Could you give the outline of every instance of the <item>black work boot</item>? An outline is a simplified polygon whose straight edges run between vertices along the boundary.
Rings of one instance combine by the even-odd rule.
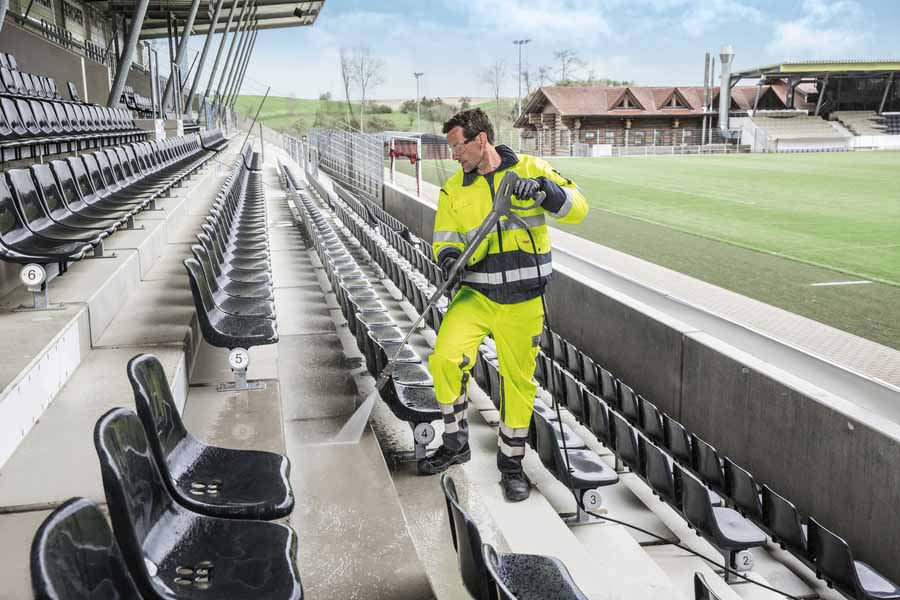
[[[449,450],[446,446],[442,445],[430,456],[419,460],[417,464],[417,470],[420,475],[431,475],[440,473],[448,469],[451,465],[464,463],[469,461],[471,457],[471,452],[468,444],[466,444],[457,451]]]
[[[503,472],[500,483],[506,499],[510,502],[519,502],[527,499],[530,494],[530,486],[528,481],[522,472]]]

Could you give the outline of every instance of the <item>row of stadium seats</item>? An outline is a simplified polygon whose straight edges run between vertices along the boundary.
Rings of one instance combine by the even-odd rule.
[[[98,506],[83,498],[71,498],[47,517],[34,536],[31,552],[32,587],[37,598],[95,598],[101,589],[103,598],[193,598],[202,596],[233,599],[302,599],[302,588],[296,564],[297,535],[287,524],[267,522],[291,515],[295,498],[289,482],[290,464],[286,456],[270,452],[234,450],[207,445],[188,432],[182,422],[164,371],[156,357],[146,354],[130,359],[127,369],[137,411],[116,407],[99,418],[94,429],[94,442],[100,464],[104,489],[114,536]]]
[[[401,346],[404,335],[390,315],[388,309],[381,301],[350,249],[316,204],[308,188],[299,184],[288,169],[283,169],[284,176],[301,218],[304,236],[314,246],[331,284],[351,333],[355,336],[358,349],[363,353],[368,372],[375,377],[385,368],[389,359],[396,356],[396,365],[386,386],[381,393],[382,399],[397,418],[408,423],[413,431],[415,458],[423,458],[428,444],[434,439],[434,429],[431,423],[442,418],[433,389],[433,381],[419,354],[408,344]],[[397,253],[390,253],[387,242],[373,229],[352,221],[354,235],[371,256],[382,255],[385,263],[398,261]],[[407,272],[398,264],[397,271]],[[338,213],[349,220],[349,215]]]
[[[12,54],[6,54],[0,53],[0,95],[19,96],[29,98],[42,98],[56,100],[62,99],[57,88],[56,82],[51,78],[39,75],[30,74],[19,70],[17,62]]]
[[[900,589],[863,562],[853,560],[848,543],[810,518],[803,520],[794,506],[767,486],[757,484],[750,473],[729,459],[720,459],[714,447],[686,429],[557,334],[544,331],[535,378],[550,392],[558,406],[563,406],[616,455],[618,464],[623,464],[647,483],[656,495],[676,509],[697,532],[730,557],[731,568],[738,568],[735,560],[741,550],[765,544],[766,535],[809,564],[820,578],[852,598],[900,597]],[[422,240],[408,241],[409,237],[392,229],[398,222],[374,204],[361,202],[338,186],[338,195],[358,218],[378,222],[385,239],[404,249],[400,252],[421,268],[426,280],[440,275],[433,262],[426,255],[428,244]],[[556,417],[553,409],[536,400],[531,442],[536,444],[543,463],[568,486],[570,482],[559,448],[559,427],[549,425]],[[487,337],[472,372],[478,383],[499,404],[499,376],[496,370],[496,353]],[[601,468],[590,467],[591,476],[584,477],[582,491],[594,488],[603,477]],[[572,429],[563,427],[568,449],[583,446]],[[443,310],[436,310],[429,323],[437,330]],[[408,297],[419,311],[423,307],[414,290]],[[339,217],[351,211],[335,210]],[[357,227],[344,221],[352,233]],[[724,507],[723,498],[736,509]]]
[[[783,139],[826,139],[845,138],[846,135],[836,130],[825,120],[819,117],[805,115],[775,116],[763,114],[757,114],[751,118],[757,126],[766,130],[770,139],[776,140]]]
[[[85,104],[56,101],[0,97],[0,160],[7,161],[39,157],[143,140],[148,136],[146,132],[136,128],[132,113],[126,109],[115,109]]]
[[[131,85],[124,86],[120,101],[123,104],[129,109],[143,116],[148,118],[152,116],[152,103],[151,99],[147,97],[135,92]]]
[[[871,111],[835,111],[831,116],[842,123],[850,130],[857,135],[900,135],[900,115],[893,114],[889,115],[879,115]]]
[[[757,483],[751,474],[726,456],[723,460],[714,448],[633,390],[557,334],[551,332],[549,341],[542,339],[541,361],[545,366],[538,371],[557,400],[588,425],[602,443],[611,449],[621,461],[648,484],[655,494],[675,508],[700,535],[732,556],[732,567],[738,567],[733,561],[737,548],[763,545],[766,533],[777,543],[809,566],[821,578],[851,598],[900,598],[900,588],[863,562],[854,560],[849,546],[845,541],[810,517],[804,519],[793,504],[766,485]],[[725,499],[745,520],[721,504]],[[740,541],[727,539],[738,532]]]
[[[34,164],[29,169],[9,169],[0,180],[0,259],[15,263],[60,264],[62,273],[67,263],[82,258],[90,251],[102,256],[102,241],[122,226],[133,226],[133,216],[146,208],[152,208],[154,200],[167,192],[184,178],[204,164],[213,154],[201,149],[197,135],[154,142],[141,142],[53,161],[49,164]]]
[[[202,334],[207,343],[215,347],[246,351],[255,346],[272,344],[278,341],[267,227],[265,200],[260,173],[247,169],[245,156],[252,151],[249,146],[236,159],[232,172],[213,204],[198,236],[199,243],[192,246],[193,257],[184,261]],[[242,355],[238,365],[232,365],[236,378],[235,389],[246,389],[246,371],[249,361],[249,354]]]

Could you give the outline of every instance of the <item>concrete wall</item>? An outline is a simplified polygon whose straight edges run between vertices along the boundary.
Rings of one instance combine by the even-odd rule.
[[[861,410],[826,391],[688,326],[650,307],[558,266],[546,295],[553,328],[578,347],[721,452],[752,472],[756,478],[792,500],[803,514],[811,515],[849,541],[858,560],[867,561],[894,581],[900,582],[900,533],[896,513],[900,503],[900,426]],[[419,236],[430,240],[435,208],[387,183],[384,193],[384,207]]]

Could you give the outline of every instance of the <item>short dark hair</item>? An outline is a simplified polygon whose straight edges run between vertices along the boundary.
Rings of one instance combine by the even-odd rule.
[[[494,140],[494,129],[488,116],[481,108],[474,108],[458,112],[443,124],[442,132],[446,134],[456,127],[462,127],[464,135],[467,140],[471,140],[481,132],[485,132],[489,143],[493,144]]]

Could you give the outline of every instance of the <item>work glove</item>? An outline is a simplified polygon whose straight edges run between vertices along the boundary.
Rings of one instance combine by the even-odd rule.
[[[535,179],[529,178],[519,178],[512,193],[520,200],[534,199],[537,192],[541,190],[541,182]]]
[[[460,255],[458,254],[449,253],[442,257],[438,264],[441,270],[444,281],[449,280],[450,273]],[[456,277],[461,276],[462,270],[461,269]]]

